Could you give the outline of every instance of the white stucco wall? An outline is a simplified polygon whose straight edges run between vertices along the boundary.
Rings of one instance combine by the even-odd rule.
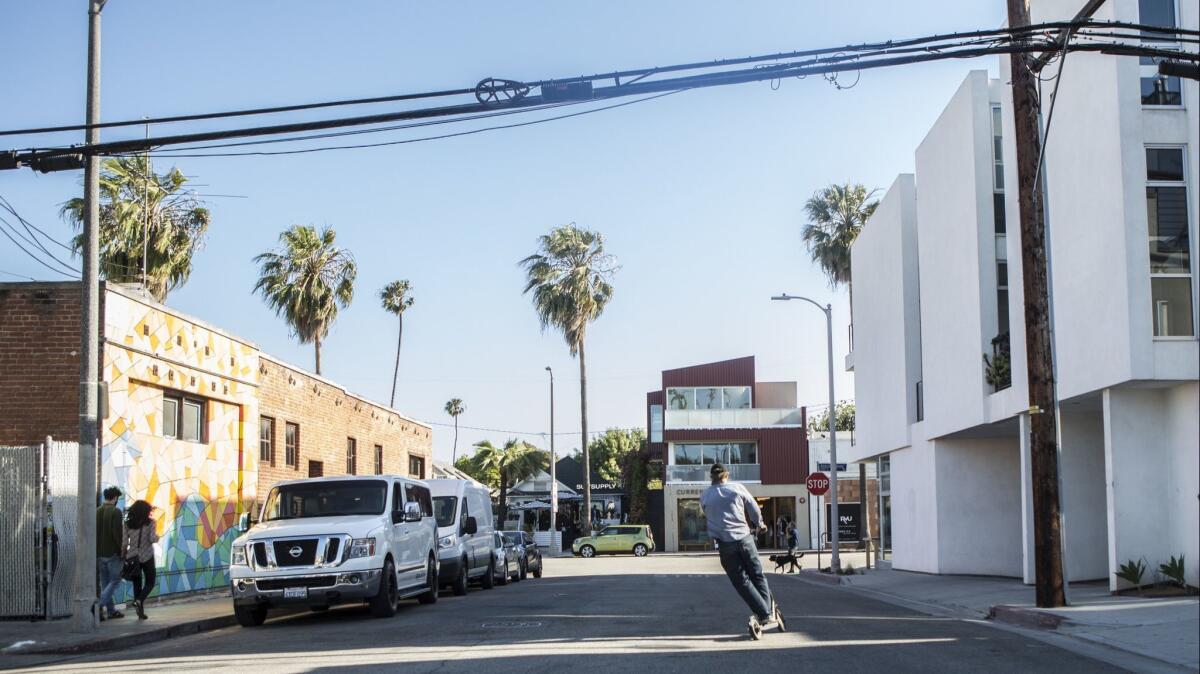
[[[1190,382],[1173,387],[1165,392],[1167,423],[1171,462],[1166,492],[1166,500],[1171,510],[1170,539],[1177,551],[1171,554],[1184,554],[1188,581],[1192,586],[1200,586],[1200,383]]]
[[[857,461],[909,445],[910,424],[915,420],[915,382],[920,379],[920,334],[917,280],[915,187],[913,175],[905,174],[897,177],[853,245],[851,258],[854,283],[853,310],[856,341],[855,364],[856,418],[856,444],[838,453],[848,461]]]
[[[914,440],[914,446],[890,453],[891,477],[891,500],[892,565],[896,569],[932,573],[939,573],[938,547],[938,484],[936,478],[932,444],[922,440]],[[920,430],[918,423],[913,436]]]
[[[1022,573],[1022,557],[1020,509],[1021,487],[1019,442],[1015,439],[942,439],[934,440],[934,452],[936,457],[939,572],[1020,577]]]
[[[1107,500],[1105,482],[1104,437],[1103,415],[1099,409],[1079,412],[1066,405],[1060,410],[1061,448],[1061,481],[1063,488],[1060,497],[1063,505],[1064,529],[1065,571],[1070,582],[1103,579],[1108,577],[1107,536]]]

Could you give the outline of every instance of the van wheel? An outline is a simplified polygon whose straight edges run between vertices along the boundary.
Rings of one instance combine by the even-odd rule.
[[[543,571],[543,562],[539,561],[537,568],[532,572],[535,578],[541,578]]]
[[[235,617],[239,625],[243,627],[253,627],[262,625],[266,618],[267,614],[267,608],[260,606],[240,606],[235,604],[234,609]]]
[[[510,568],[508,563],[506,559],[502,575],[496,580],[499,585],[507,585],[510,580]]]
[[[585,558],[591,558],[595,556],[595,550],[593,546],[589,545],[582,546],[580,551],[580,555]]]
[[[380,580],[380,585],[378,593],[368,601],[372,616],[379,618],[387,618],[395,615],[398,602],[398,592],[396,576],[393,561],[389,558],[385,563]]]
[[[452,591],[455,596],[463,596],[467,594],[468,590],[467,565],[467,560],[464,558],[461,562],[460,571],[452,586]]]
[[[493,556],[489,563],[487,570],[481,581],[481,585],[483,589],[488,590],[493,589],[495,585],[495,560]]]
[[[648,551],[647,546],[641,543],[639,543],[634,546],[633,550],[633,554],[638,557],[643,557],[647,555]]]
[[[437,567],[432,554],[427,562],[427,576],[426,583],[427,591],[421,594],[417,597],[420,604],[427,605],[436,603],[438,599],[438,594],[439,588],[437,580]]]
[[[519,576],[518,580],[523,580],[527,578],[528,574],[528,570],[527,563],[523,561],[520,565]]]

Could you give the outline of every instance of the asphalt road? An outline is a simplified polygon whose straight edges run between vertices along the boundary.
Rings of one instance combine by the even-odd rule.
[[[414,672],[525,672],[563,668],[575,672],[714,672],[833,671],[1076,672],[1118,671],[1110,666],[1018,634],[973,622],[929,616],[834,588],[771,575],[772,588],[788,620],[788,633],[769,632],[758,642],[749,640],[745,626],[748,613],[712,557],[665,556],[546,560],[546,575],[487,591],[474,588],[465,598],[443,593],[438,603],[427,607],[408,600],[393,619],[373,620],[364,608],[351,605],[321,614],[304,613],[272,619],[253,630],[235,627],[116,652],[29,664],[31,671],[137,672],[174,670],[280,672],[399,671]]]

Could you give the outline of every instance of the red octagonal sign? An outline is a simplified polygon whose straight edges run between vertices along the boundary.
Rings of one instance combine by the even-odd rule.
[[[808,492],[815,496],[821,496],[827,493],[830,483],[829,478],[822,472],[812,472],[806,479],[806,485]]]

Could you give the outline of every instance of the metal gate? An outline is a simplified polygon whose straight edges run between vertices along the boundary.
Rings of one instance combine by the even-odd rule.
[[[57,618],[69,616],[73,590],[76,534],[78,443],[52,442],[49,438],[46,444],[31,446],[0,446],[0,550],[4,551],[5,563],[0,564],[0,618]]]

